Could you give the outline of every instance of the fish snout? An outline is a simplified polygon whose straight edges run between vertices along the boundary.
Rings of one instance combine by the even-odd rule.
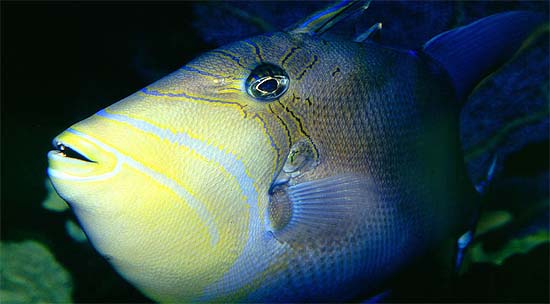
[[[68,129],[53,140],[54,150],[51,150],[48,154],[49,167],[48,172],[51,178],[56,179],[77,181],[94,180],[105,178],[115,173],[118,166],[118,159],[115,153],[90,136],[73,129]]]

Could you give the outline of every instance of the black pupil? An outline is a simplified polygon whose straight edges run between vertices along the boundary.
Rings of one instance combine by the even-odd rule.
[[[258,66],[252,71],[246,81],[246,92],[252,97],[259,101],[268,102],[278,98],[286,92],[289,87],[289,77],[281,68],[272,64],[266,63]]]
[[[272,92],[276,91],[278,84],[277,80],[273,79],[269,79],[259,84],[257,88],[262,91],[271,93]]]

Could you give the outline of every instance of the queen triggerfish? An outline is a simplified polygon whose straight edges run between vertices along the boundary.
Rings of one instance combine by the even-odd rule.
[[[224,46],[199,56],[180,69],[67,129],[53,140],[54,150],[49,153],[49,175],[57,192],[69,203],[94,247],[129,281],[146,295],[158,302],[214,301],[324,301],[350,299],[381,287],[387,280],[447,238],[457,238],[471,228],[480,195],[467,176],[459,139],[459,110],[477,83],[515,54],[527,36],[542,22],[536,13],[521,11],[500,13],[441,34],[427,41],[422,49],[407,50],[382,46],[368,39],[372,32],[381,29],[379,24],[353,41],[325,35],[334,24],[365,9],[369,3],[344,1],[316,13],[284,31],[264,34]]]

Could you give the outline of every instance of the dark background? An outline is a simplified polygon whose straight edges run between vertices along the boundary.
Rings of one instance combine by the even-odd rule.
[[[73,216],[70,212],[56,213],[43,209],[40,205],[46,195],[45,182],[47,165],[46,152],[51,149],[51,139],[70,125],[123,98],[181,66],[204,51],[249,35],[287,26],[313,10],[327,4],[313,2],[300,5],[286,2],[207,3],[173,2],[164,3],[128,2],[3,2],[1,9],[2,34],[1,135],[1,242],[34,239],[45,243],[71,274],[75,284],[73,299],[78,302],[143,302],[148,300],[118,276],[90,245],[74,242],[65,231],[64,222]],[[515,255],[500,267],[489,264],[477,264],[449,286],[445,286],[432,275],[432,266],[421,264],[396,281],[391,301],[548,302],[549,249],[547,243],[524,255]],[[485,90],[473,97],[465,114],[463,139],[466,146],[474,147],[493,134],[515,115],[540,111],[548,108],[548,38],[543,40],[525,61],[508,66],[507,74],[490,82]],[[379,21],[384,22],[380,43],[414,48],[441,31],[499,11],[514,9],[533,9],[548,15],[548,3],[544,1],[526,2],[509,1],[505,2],[374,2],[362,24],[366,26]],[[499,163],[499,181],[489,196],[490,206],[497,204],[523,210],[523,203],[548,198],[548,115],[497,142],[505,157]],[[470,162],[473,178],[482,176],[490,153],[485,153]],[[509,83],[510,74],[522,79],[512,81],[524,95],[516,96],[509,92],[496,96]],[[232,7],[262,18],[266,23],[254,23],[238,14]],[[542,225],[548,225],[548,208],[542,211]],[[516,108],[504,107],[503,104],[522,104]],[[528,106],[519,99],[529,97]]]

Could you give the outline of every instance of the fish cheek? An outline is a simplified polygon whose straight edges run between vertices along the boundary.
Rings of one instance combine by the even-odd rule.
[[[84,217],[86,231],[91,232],[94,245],[103,254],[111,257],[110,261],[122,275],[142,290],[147,295],[158,301],[190,299],[201,294],[205,287],[219,279],[229,268],[244,246],[244,241],[239,238],[240,234],[235,232],[236,227],[245,227],[248,222],[248,213],[242,208],[224,209],[223,214],[212,211],[210,216],[206,216],[203,211],[194,209],[191,201],[183,199],[173,190],[137,170],[123,168],[119,180],[113,180],[121,191],[117,193],[110,193],[104,199],[113,203],[120,203],[120,210],[111,214],[79,214],[79,218]],[[220,218],[225,216],[234,219],[232,223]],[[226,194],[228,189],[222,189]]]

